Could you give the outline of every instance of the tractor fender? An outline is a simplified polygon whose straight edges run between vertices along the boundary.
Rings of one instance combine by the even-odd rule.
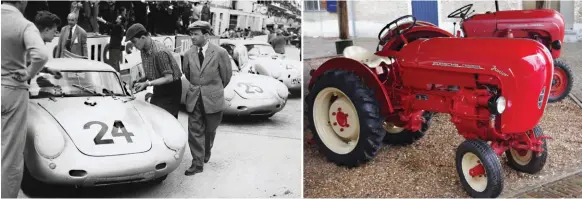
[[[368,87],[375,91],[376,99],[380,105],[380,109],[381,114],[386,115],[393,112],[393,108],[391,104],[389,96],[382,83],[378,78],[376,74],[368,67],[362,63],[358,61],[351,59],[343,57],[337,57],[329,60],[322,64],[317,70],[313,71],[311,79],[308,88],[312,88],[318,77],[323,75],[326,72],[332,70],[344,70],[352,72],[362,79]]]
[[[418,25],[408,30],[404,35],[408,42],[409,43],[419,38],[424,38],[445,37],[454,37],[454,35],[436,26],[427,26],[429,25],[419,26]],[[386,43],[381,51],[390,50],[399,51],[403,42],[399,37],[395,37]]]

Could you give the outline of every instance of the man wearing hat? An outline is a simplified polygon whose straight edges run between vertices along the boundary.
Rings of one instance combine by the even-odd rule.
[[[145,72],[145,82],[139,82],[134,84],[134,88],[137,93],[144,90],[149,86],[153,86],[153,94],[151,98],[150,103],[160,107],[171,113],[174,117],[178,118],[178,114],[180,106],[181,94],[182,87],[180,79],[182,75],[179,67],[170,50],[166,48],[164,44],[158,41],[153,40],[143,25],[137,23],[130,26],[126,32],[126,42],[129,41],[141,52],[142,65]]]
[[[188,125],[188,139],[189,145],[193,158],[191,167],[185,171],[185,175],[193,175],[203,171],[203,165],[209,161],[217,127],[222,122],[222,112],[225,106],[224,89],[230,81],[232,74],[231,62],[227,51],[224,49],[208,41],[208,37],[210,33],[210,23],[203,21],[197,21],[188,26],[188,31],[192,39],[193,47],[185,53],[182,66],[182,70],[190,84],[186,91],[186,108],[189,114]]]

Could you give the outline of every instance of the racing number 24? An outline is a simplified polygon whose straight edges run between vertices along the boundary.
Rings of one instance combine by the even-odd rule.
[[[92,121],[90,122],[89,122],[84,125],[84,129],[89,129],[93,125],[100,125],[101,129],[97,135],[94,139],[94,143],[97,145],[102,144],[112,144],[115,142],[111,139],[102,139],[103,137],[106,133],[108,129],[108,127],[105,123],[97,121]],[[117,120],[114,123],[113,128],[110,134],[114,137],[125,137],[128,143],[133,143],[131,136],[134,136],[134,134],[130,132],[128,132],[121,121]],[[121,129],[121,133],[119,133],[119,129]]]

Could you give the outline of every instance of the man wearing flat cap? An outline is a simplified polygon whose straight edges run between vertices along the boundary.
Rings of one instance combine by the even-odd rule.
[[[203,21],[196,21],[187,28],[192,40],[193,47],[185,53],[182,66],[182,70],[186,78],[189,82],[189,88],[186,89],[186,98],[185,102],[187,110],[189,114],[188,125],[188,139],[189,145],[193,158],[191,167],[185,171],[185,175],[193,175],[203,171],[203,165],[209,161],[217,127],[222,122],[222,112],[225,106],[224,89],[230,81],[232,75],[232,71],[230,59],[226,50],[208,41],[208,37],[210,33],[210,23]]]
[[[182,74],[179,67],[170,50],[161,42],[153,40],[143,25],[137,23],[130,26],[126,32],[126,42],[129,41],[141,52],[142,65],[145,72],[145,82],[140,81],[140,82],[134,84],[133,88],[138,92],[145,90],[149,86],[153,86],[153,94],[151,98],[150,103],[155,105],[164,109],[177,118],[179,113],[182,87],[180,77],[181,79]]]

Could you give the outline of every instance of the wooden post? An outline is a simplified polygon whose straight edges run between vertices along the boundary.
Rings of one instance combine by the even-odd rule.
[[[348,29],[349,31],[348,21],[347,4],[345,0],[343,1],[338,1],[338,7],[337,5],[338,10],[339,28],[340,35],[340,39],[344,40],[349,38],[349,34]]]
[[[336,52],[338,55],[343,54],[343,50],[348,47],[353,45],[353,41],[349,39],[349,32],[348,19],[347,4],[345,0],[338,0],[337,4],[339,32],[340,33],[338,42],[337,40],[336,43]]]

